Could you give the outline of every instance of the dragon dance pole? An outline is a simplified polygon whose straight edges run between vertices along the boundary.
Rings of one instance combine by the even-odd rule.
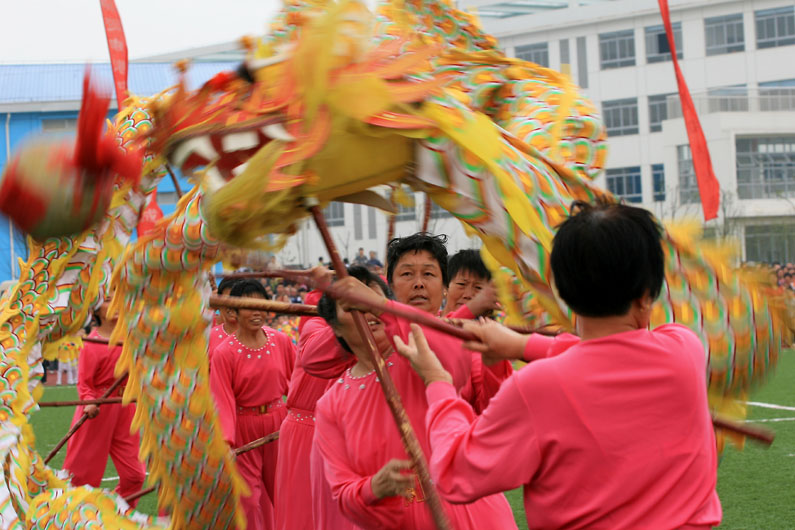
[[[44,461],[45,464],[48,464],[61,448],[74,434],[88,418],[88,414],[84,412],[80,418],[70,429],[66,434],[58,443],[47,456]],[[115,380],[111,386],[105,391],[101,397],[102,399],[107,398],[122,384],[127,377],[127,373],[126,372]]]
[[[274,441],[278,439],[280,434],[279,430],[275,432],[248,443],[234,450],[235,456],[237,456],[241,454],[252,450]],[[157,485],[155,485],[130,495],[124,498],[125,502],[130,503],[156,490]]]
[[[403,405],[399,394],[380,354],[375,344],[375,340],[363,314],[358,311],[351,311],[351,315],[359,333],[367,345],[376,374],[396,423],[405,449],[414,464],[422,487],[428,501],[428,505],[437,528],[441,530],[447,530],[452,527],[444,512],[440,497],[431,479],[426,459]],[[347,271],[338,253],[322,213],[316,201],[308,206],[323,239],[338,278],[343,278],[347,276]]]
[[[109,397],[107,398],[102,398],[85,400],[65,401],[58,401],[40,402],[38,403],[39,407],[50,407],[73,406],[97,405],[108,404],[121,403],[123,399],[122,397]],[[136,402],[135,398],[131,402],[132,403]]]
[[[422,232],[425,233],[428,231],[429,222],[431,214],[432,206],[432,202],[430,197],[426,194],[425,198],[424,207],[423,219],[422,224]]]

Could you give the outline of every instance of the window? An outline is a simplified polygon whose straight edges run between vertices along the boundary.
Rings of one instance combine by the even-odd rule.
[[[626,200],[627,202],[638,203],[642,202],[641,174],[639,166],[613,169],[606,170],[606,177],[608,190],[618,197]]]
[[[358,241],[363,240],[363,234],[362,209],[362,205],[358,204],[353,205],[354,222],[354,239]]]
[[[664,164],[653,164],[651,167],[652,171],[653,193],[653,200],[656,202],[661,202],[665,201],[666,191],[665,187]]]
[[[368,239],[377,239],[377,229],[376,212],[375,208],[369,207],[368,210]]]
[[[788,263],[795,262],[795,231],[790,224],[771,224],[767,225],[745,226],[745,245],[746,261],[770,263],[775,262]]]
[[[650,26],[645,28],[646,54],[647,63],[653,63],[667,61],[671,60],[671,51],[665,30],[662,24],[657,26]],[[681,22],[672,23],[672,27],[677,56],[678,60],[683,58],[682,45],[682,38]]]
[[[742,13],[738,14],[718,17],[706,18],[704,22],[705,26],[706,52],[708,56],[744,51],[744,31],[743,18]]]
[[[517,46],[515,50],[517,58],[527,61],[532,62],[544,67],[549,67],[548,43],[538,43],[529,45]]]
[[[407,206],[398,205],[398,211],[395,217],[395,221],[408,221],[415,220],[417,216],[416,213],[416,207],[414,203],[410,206],[406,207]],[[412,191],[407,194],[412,200],[415,200],[415,195]]]
[[[638,107],[636,98],[629,98],[620,100],[604,101],[602,105],[604,121],[607,129],[608,135],[617,136],[636,134],[639,132],[638,123]]]
[[[788,7],[756,11],[755,14],[756,36],[757,48],[761,49],[795,44],[795,7],[790,6]]]
[[[690,146],[687,144],[677,146],[677,154],[679,185],[679,200],[685,204],[689,203],[700,202],[700,197],[691,154]]]
[[[649,110],[650,132],[660,132],[662,129],[662,121],[668,119],[668,97],[677,94],[661,94],[661,95],[648,96],[649,104]]]
[[[577,47],[578,73],[578,85],[583,88],[588,88],[588,73],[587,60],[586,37],[578,37],[576,41]]]
[[[559,41],[560,53],[560,62],[561,66],[565,64],[570,64],[570,58],[569,39],[562,39]]]
[[[447,218],[452,217],[452,214],[435,203],[432,203],[430,215],[430,219],[436,219]],[[430,198],[426,198],[426,200],[430,200]]]
[[[634,29],[601,34],[599,36],[600,59],[601,69],[615,68],[635,65]]]
[[[738,86],[722,87],[708,89],[708,112],[746,112],[749,110],[748,89],[743,85]]]
[[[759,83],[760,111],[791,111],[795,110],[795,79],[770,82]]]
[[[736,164],[738,188],[737,192],[740,199],[774,198],[795,196],[795,136],[782,136],[778,137],[749,137],[736,139]]]
[[[77,118],[51,118],[49,119],[42,119],[42,131],[46,133],[53,133],[57,134],[66,133],[75,133],[77,128]]]
[[[322,211],[328,225],[329,226],[344,226],[344,203],[338,202],[332,202],[327,205],[327,207]]]

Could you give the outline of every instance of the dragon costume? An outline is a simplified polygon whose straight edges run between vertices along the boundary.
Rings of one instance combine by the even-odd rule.
[[[123,225],[121,211],[139,209],[145,188],[120,189],[104,223],[82,236],[49,240],[34,246],[19,285],[4,302],[2,346],[2,445],[10,503],[3,508],[31,528],[75,528],[101,517],[133,529],[159,524],[124,511],[125,505],[113,495],[88,488],[67,489],[32,451],[27,415],[35,406],[30,374],[38,365],[35,344],[55,340],[84,320],[88,306],[95,306],[111,264],[115,264],[113,309],[121,313],[114,337],[125,344],[117,371],[131,374],[124,399],[138,399],[134,427],[141,431],[141,455],[147,458],[150,482],[159,483],[159,507],[171,514],[171,528],[228,528],[243,523],[238,503],[245,489],[221,435],[209,393],[206,351],[209,289],[206,271],[222,257],[224,247],[274,248],[284,243],[307,214],[307,201],[346,201],[380,205],[388,203],[369,190],[380,185],[407,186],[426,193],[482,239],[484,259],[495,272],[510,319],[572,328],[572,313],[554,295],[549,276],[549,254],[555,226],[567,217],[572,200],[590,201],[609,194],[592,183],[606,161],[606,133],[595,108],[563,74],[504,55],[471,15],[456,9],[446,0],[383,1],[374,15],[359,1],[314,2],[288,1],[261,42],[247,40],[248,57],[239,71],[219,74],[195,92],[181,85],[143,107],[153,120],[141,136],[153,158],[148,168],[168,161],[200,183],[180,201],[175,212],[119,255],[130,231],[107,229]],[[709,356],[708,373],[713,406],[730,407],[769,372],[787,335],[783,302],[762,272],[734,270],[728,250],[703,244],[695,230],[674,226],[665,233],[666,283],[653,309],[653,325],[677,321],[697,331]],[[61,288],[67,294],[56,312],[49,304]],[[81,265],[68,265],[85,252]]]

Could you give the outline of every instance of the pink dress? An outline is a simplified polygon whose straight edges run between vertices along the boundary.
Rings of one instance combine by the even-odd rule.
[[[409,502],[397,497],[376,500],[369,485],[372,478],[391,458],[407,459],[399,434],[374,373],[355,379],[347,369],[317,404],[315,443],[323,458],[325,478],[330,486],[334,502],[341,513],[361,528],[433,528],[433,523],[418,482],[415,487],[416,498]],[[424,393],[424,384],[403,358],[394,353],[387,361],[387,367],[402,398],[405,409],[426,456],[430,454],[424,422],[428,405]],[[512,512],[504,496],[499,493],[465,505],[444,504],[446,511],[455,529],[516,528]],[[457,388],[463,387],[470,380],[472,355],[461,347],[461,342],[433,330],[426,330],[428,342],[440,352],[440,359],[452,376]],[[408,324],[385,313],[382,317],[388,336],[399,335],[405,340],[409,331]]]
[[[331,381],[308,375],[298,363],[293,372],[286,404],[288,411],[287,416],[280,429],[280,448],[277,465],[276,484],[289,486],[277,487],[275,507],[276,515],[276,528],[280,530],[313,530],[317,528],[340,528],[340,517],[322,513],[317,516],[325,523],[316,523],[313,514],[313,494],[311,481],[310,462],[315,426],[315,407],[318,400],[325,392]],[[327,347],[320,335],[328,327],[322,318],[316,317],[304,321],[299,339],[299,360],[307,348]],[[320,491],[316,496],[320,497],[324,492]]]
[[[100,405],[98,416],[85,422],[68,441],[64,468],[72,473],[72,485],[78,486],[87,484],[94,487],[100,487],[109,455],[112,459],[120,480],[116,490],[122,496],[127,496],[141,491],[145,478],[145,465],[138,459],[139,445],[139,434],[130,432],[131,424],[136,408],[134,404],[123,406],[119,403]],[[110,348],[106,345],[86,341],[78,360],[78,395],[80,400],[99,399],[115,380],[114,369],[123,349],[119,346]],[[83,416],[84,406],[77,406],[73,418],[72,425]],[[121,397],[124,388],[123,384],[111,397]],[[94,329],[88,337],[102,338]]]
[[[468,502],[490,494],[524,485],[524,503],[530,528],[708,528],[721,523],[721,507],[716,491],[717,460],[714,433],[707,403],[704,350],[697,336],[683,326],[670,324],[651,331],[642,329],[581,342],[570,334],[552,338],[532,335],[524,354],[530,364],[507,380],[481,416],[477,417],[467,403],[457,397],[454,386],[439,382],[429,385],[426,392],[430,406],[426,418],[432,451],[431,471],[443,497],[452,502]]]
[[[239,447],[278,430],[286,414],[282,398],[287,392],[295,358],[295,350],[290,338],[265,326],[263,330],[267,337],[266,345],[258,349],[250,349],[238,341],[235,335],[230,335],[214,352],[210,377],[212,393],[215,399],[224,438],[233,447]],[[280,443],[276,441],[239,455],[237,459],[238,469],[249,486],[251,495],[242,499],[249,530],[274,529],[273,500],[275,496],[275,475],[278,451]]]
[[[215,350],[229,335],[224,328],[223,323],[216,326],[211,329],[208,341],[208,362],[211,366],[212,361],[212,357]]]

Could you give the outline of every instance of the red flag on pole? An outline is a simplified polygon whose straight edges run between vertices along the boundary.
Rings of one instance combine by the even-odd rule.
[[[675,41],[671,24],[668,4],[668,0],[658,0],[670,50],[678,86],[681,104],[692,155],[692,159],[700,196],[705,221],[716,218],[720,200],[720,186],[715,176],[706,140],[690,93],[682,72],[677,58]]]
[[[156,201],[157,189],[147,196],[146,205],[141,213],[137,227],[138,236],[139,238],[153,229],[158,221],[164,217],[163,213]]]
[[[110,60],[119,110],[122,110],[123,102],[127,96],[128,54],[126,41],[121,21],[114,0],[100,0],[100,4],[104,23],[110,56]]]

